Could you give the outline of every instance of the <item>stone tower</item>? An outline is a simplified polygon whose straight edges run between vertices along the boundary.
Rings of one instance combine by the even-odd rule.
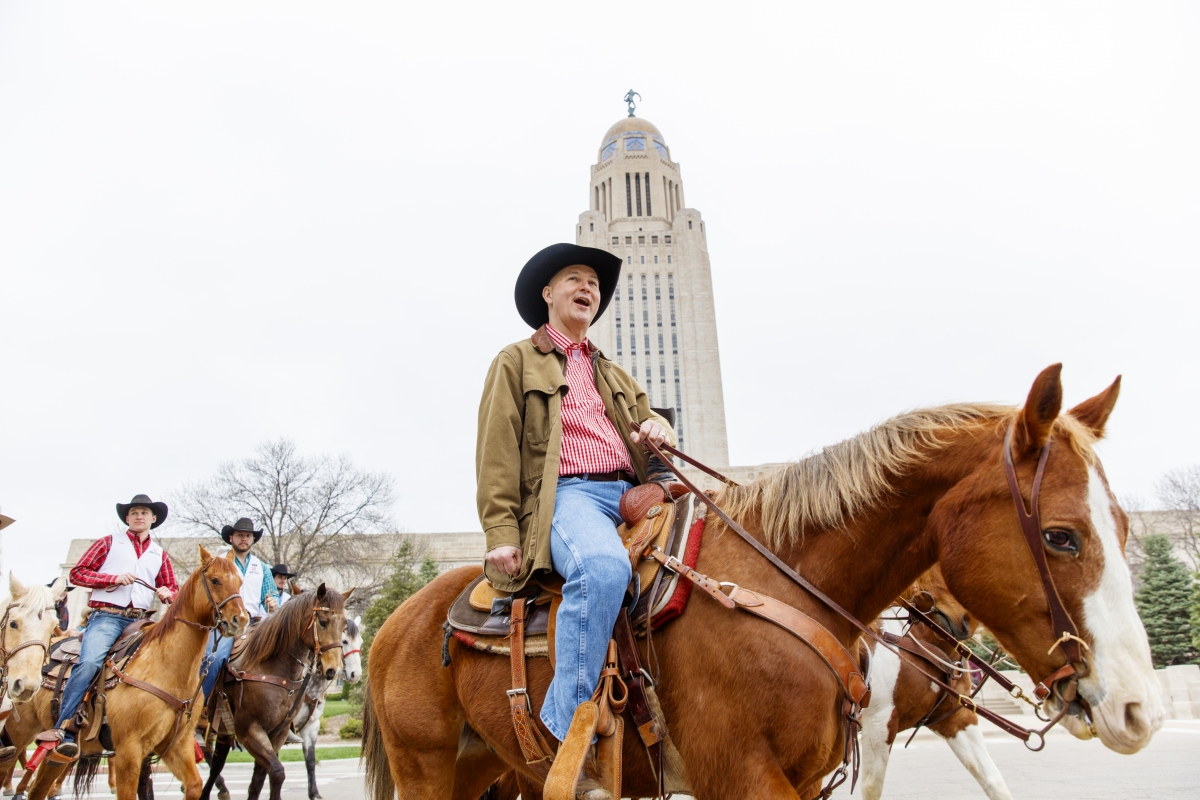
[[[577,244],[608,250],[622,258],[624,265],[617,293],[605,314],[593,326],[588,336],[603,352],[630,372],[647,391],[652,406],[676,409],[676,434],[681,450],[712,466],[729,465],[716,320],[705,226],[699,211],[685,206],[680,169],[657,127],[631,115],[614,124],[603,137],[596,162],[591,168],[590,209],[579,216]]]

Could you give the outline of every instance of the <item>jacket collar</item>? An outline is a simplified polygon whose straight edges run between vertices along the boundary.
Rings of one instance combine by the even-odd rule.
[[[541,325],[531,336],[530,341],[538,351],[544,354],[548,354],[554,352],[565,355],[561,348],[557,347],[546,329],[546,325]],[[594,360],[597,357],[604,358],[603,353],[588,339],[589,356]]]

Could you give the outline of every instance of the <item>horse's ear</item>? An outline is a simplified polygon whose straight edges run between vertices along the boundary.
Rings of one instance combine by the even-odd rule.
[[[303,590],[300,586],[297,581],[293,580],[289,580],[289,590],[292,595],[298,595],[303,593]]]
[[[342,596],[343,602],[348,601],[354,592],[356,591],[357,587],[352,587],[351,589],[343,593]]]
[[[1079,404],[1068,413],[1089,428],[1098,439],[1103,437],[1106,423],[1116,403],[1120,388],[1121,378],[1119,375],[1110,386],[1099,394]]]
[[[356,626],[361,628],[362,622],[362,620],[361,615],[357,615],[354,619],[354,622]]]
[[[213,556],[202,544],[198,545],[201,569],[202,568],[206,567],[212,562]]]
[[[1038,375],[1033,384],[1021,414],[1021,424],[1015,444],[1018,452],[1041,449],[1049,438],[1053,424],[1061,411],[1062,401],[1061,370],[1063,366],[1059,363],[1049,366]]]
[[[321,583],[316,591],[316,597],[318,600],[322,600],[326,597],[327,589],[325,583]]]
[[[63,595],[66,591],[67,584],[65,577],[59,576],[51,585],[51,590],[56,597]]]
[[[25,595],[29,589],[17,579],[14,574],[10,571],[10,592],[11,596],[14,601]]]

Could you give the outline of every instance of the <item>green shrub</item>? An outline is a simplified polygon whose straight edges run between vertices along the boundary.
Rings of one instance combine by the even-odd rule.
[[[361,719],[350,718],[340,729],[339,734],[340,739],[358,739],[362,737],[363,731],[363,723]]]

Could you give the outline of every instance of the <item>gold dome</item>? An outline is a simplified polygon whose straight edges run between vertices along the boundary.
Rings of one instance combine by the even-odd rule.
[[[659,129],[647,120],[635,117],[625,117],[610,127],[606,133],[599,149],[599,161],[603,162],[621,150],[646,151],[656,151],[665,159],[669,159],[669,151]]]

